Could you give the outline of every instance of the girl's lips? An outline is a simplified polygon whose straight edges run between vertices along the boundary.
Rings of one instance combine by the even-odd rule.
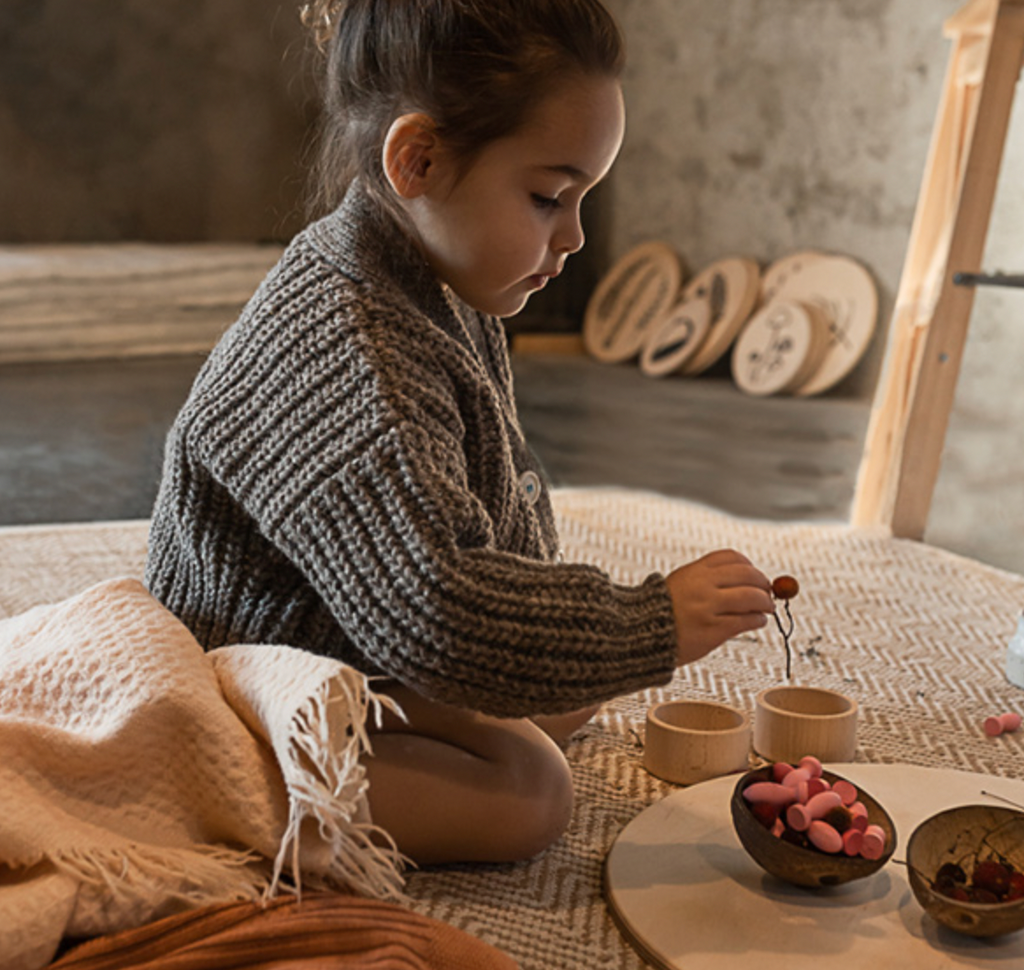
[[[534,288],[542,288],[551,280],[560,275],[561,269],[557,269],[551,272],[534,274],[527,279]]]

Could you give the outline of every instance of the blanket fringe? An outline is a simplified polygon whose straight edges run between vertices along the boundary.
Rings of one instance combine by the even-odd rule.
[[[141,898],[175,899],[189,908],[240,901],[259,901],[270,883],[261,857],[256,853],[203,844],[176,849],[135,844],[125,848],[80,850],[68,849],[46,853],[44,857],[60,872],[72,878],[79,886],[79,891],[103,898],[105,905],[131,904]],[[77,932],[108,932],[110,927],[74,925]]]
[[[384,706],[401,716],[401,711],[392,699],[372,693],[364,676],[344,666],[323,682],[297,711],[290,726],[286,752],[277,752],[290,800],[289,819],[264,898],[269,900],[279,891],[286,864],[294,881],[294,892],[301,896],[303,877],[313,888],[328,888],[332,885],[375,898],[402,899],[402,870],[409,862],[385,830],[371,822],[366,804],[368,781],[360,757],[373,751],[366,727],[371,711],[379,724]],[[330,848],[329,870],[319,873],[301,864],[301,829],[307,821],[315,823],[320,839]]]

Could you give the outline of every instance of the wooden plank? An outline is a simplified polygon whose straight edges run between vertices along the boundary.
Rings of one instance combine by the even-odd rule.
[[[995,19],[999,0],[969,0],[962,7],[947,18],[943,30],[944,36],[955,39],[971,33],[988,36]]]
[[[515,353],[522,354],[546,355],[550,354],[561,355],[583,355],[586,351],[582,336],[578,333],[519,333],[512,336],[512,348]]]
[[[899,536],[922,539],[939,469],[974,297],[973,288],[954,286],[954,273],[980,269],[1015,88],[1024,58],[1024,0],[1003,0],[984,4],[995,14],[987,33],[978,30],[979,3],[969,4],[959,22],[965,26],[952,53],[890,331],[887,362],[876,394],[854,499],[852,522],[862,526],[884,525]]]
[[[281,253],[281,246],[202,243],[166,245],[128,243],[74,245],[0,246],[0,363],[208,351],[232,322]]]

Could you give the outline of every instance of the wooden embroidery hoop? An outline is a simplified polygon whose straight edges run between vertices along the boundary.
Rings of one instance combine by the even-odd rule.
[[[588,302],[584,317],[583,334],[585,347],[592,356],[605,363],[621,363],[635,358],[666,312],[677,302],[684,275],[684,268],[680,257],[672,247],[661,241],[650,241],[636,246],[624,255],[601,280]]]
[[[756,261],[746,257],[728,257],[709,264],[687,284],[683,292],[683,301],[703,300],[709,303],[710,323],[707,335],[695,353],[681,368],[681,374],[692,376],[702,373],[726,353],[756,306],[760,290],[760,270]]]
[[[640,358],[640,369],[646,375],[652,377],[662,377],[678,372],[697,351],[706,337],[710,327],[711,317],[710,304],[704,300],[690,300],[681,302],[668,312],[644,346]]]

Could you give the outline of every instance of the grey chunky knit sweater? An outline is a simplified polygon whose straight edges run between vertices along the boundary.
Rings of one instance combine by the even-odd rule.
[[[298,235],[204,365],[168,437],[163,477],[152,519],[146,585],[208,648],[238,642],[286,643],[338,658],[369,674],[389,675],[432,699],[506,716],[562,712],[669,680],[674,664],[674,622],[664,578],[655,574],[636,588],[615,583],[593,566],[557,562],[557,538],[549,496],[517,422],[505,337],[499,320],[478,315],[437,282],[414,247],[354,189],[337,211]]]

